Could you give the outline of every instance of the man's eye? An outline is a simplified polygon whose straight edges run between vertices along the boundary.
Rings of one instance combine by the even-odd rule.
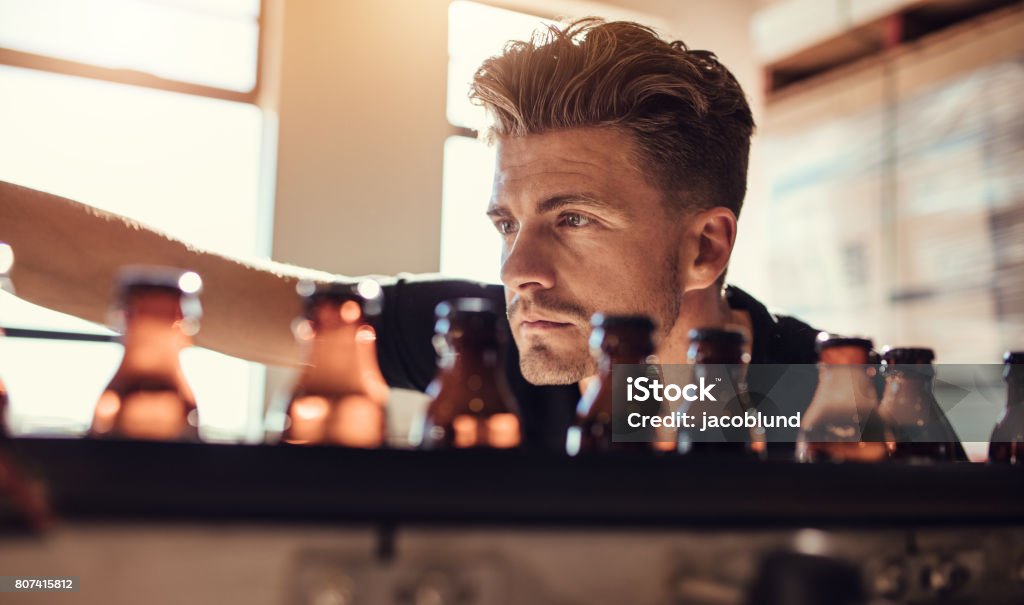
[[[514,221],[506,219],[495,221],[495,226],[499,233],[503,235],[509,235],[515,232],[515,225]]]
[[[591,219],[583,215],[576,213],[567,213],[562,215],[561,222],[570,227],[575,228],[582,228],[590,225],[592,221]]]

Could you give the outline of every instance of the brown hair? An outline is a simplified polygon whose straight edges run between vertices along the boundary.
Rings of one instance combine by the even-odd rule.
[[[540,31],[529,41],[510,41],[503,54],[486,60],[476,73],[469,97],[486,108],[494,121],[486,137],[524,135],[560,129],[583,127],[615,127],[634,135],[638,150],[637,166],[653,165],[652,184],[660,187],[675,207],[725,206],[738,215],[745,195],[749,146],[754,123],[745,95],[733,75],[709,51],[689,50],[682,41],[665,42],[650,28],[631,22],[608,22],[594,17]]]

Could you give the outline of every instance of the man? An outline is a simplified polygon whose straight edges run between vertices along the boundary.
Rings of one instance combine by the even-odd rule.
[[[651,30],[636,24],[589,19],[551,30],[535,41],[512,43],[501,56],[486,61],[475,76],[471,96],[486,108],[494,121],[486,137],[497,146],[497,169],[488,212],[503,243],[501,286],[410,276],[385,279],[385,312],[378,329],[381,368],[391,385],[424,389],[435,371],[431,342],[434,306],[444,299],[481,295],[505,305],[514,342],[508,352],[510,381],[522,405],[528,443],[560,448],[579,393],[577,383],[596,372],[587,348],[591,313],[643,313],[657,321],[658,354],[663,363],[684,363],[688,331],[693,327],[735,325],[752,335],[752,363],[813,363],[815,330],[795,319],[772,316],[755,298],[723,284],[745,191],[749,143],[754,124],[742,90],[730,72],[709,52],[688,50],[682,42],[664,42]],[[11,242],[19,259],[14,277],[22,295],[37,303],[93,320],[104,318],[108,286],[118,265],[152,262],[196,269],[204,276],[206,317],[197,343],[222,352],[269,363],[293,363],[296,359],[288,327],[295,310],[294,280],[311,272],[281,265],[258,266],[202,252],[116,217],[34,191],[4,184],[0,189],[0,239]]]

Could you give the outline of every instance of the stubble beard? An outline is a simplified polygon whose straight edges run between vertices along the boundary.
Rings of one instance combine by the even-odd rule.
[[[582,355],[578,349],[573,349],[572,353],[560,355],[556,353],[545,343],[539,340],[534,340],[526,344],[525,350],[520,349],[520,369],[525,379],[529,382],[536,385],[559,385],[572,384],[580,381],[585,377],[596,373],[596,362],[586,351],[586,347],[584,342]]]

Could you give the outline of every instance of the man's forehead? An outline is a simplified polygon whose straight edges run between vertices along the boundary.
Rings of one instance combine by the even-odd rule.
[[[609,128],[579,128],[550,131],[543,133],[518,136],[500,136],[496,138],[497,168],[499,172],[512,173],[565,169],[569,172],[582,172],[593,171],[597,173],[610,169],[623,170],[635,170],[634,143],[631,136],[617,129]]]
[[[616,130],[604,128],[588,128],[556,131],[513,137],[499,137],[496,142],[497,160],[492,197],[492,206],[498,203],[513,203],[517,197],[588,191],[598,196],[616,197],[620,188],[634,186],[644,180],[635,165],[630,137]]]

